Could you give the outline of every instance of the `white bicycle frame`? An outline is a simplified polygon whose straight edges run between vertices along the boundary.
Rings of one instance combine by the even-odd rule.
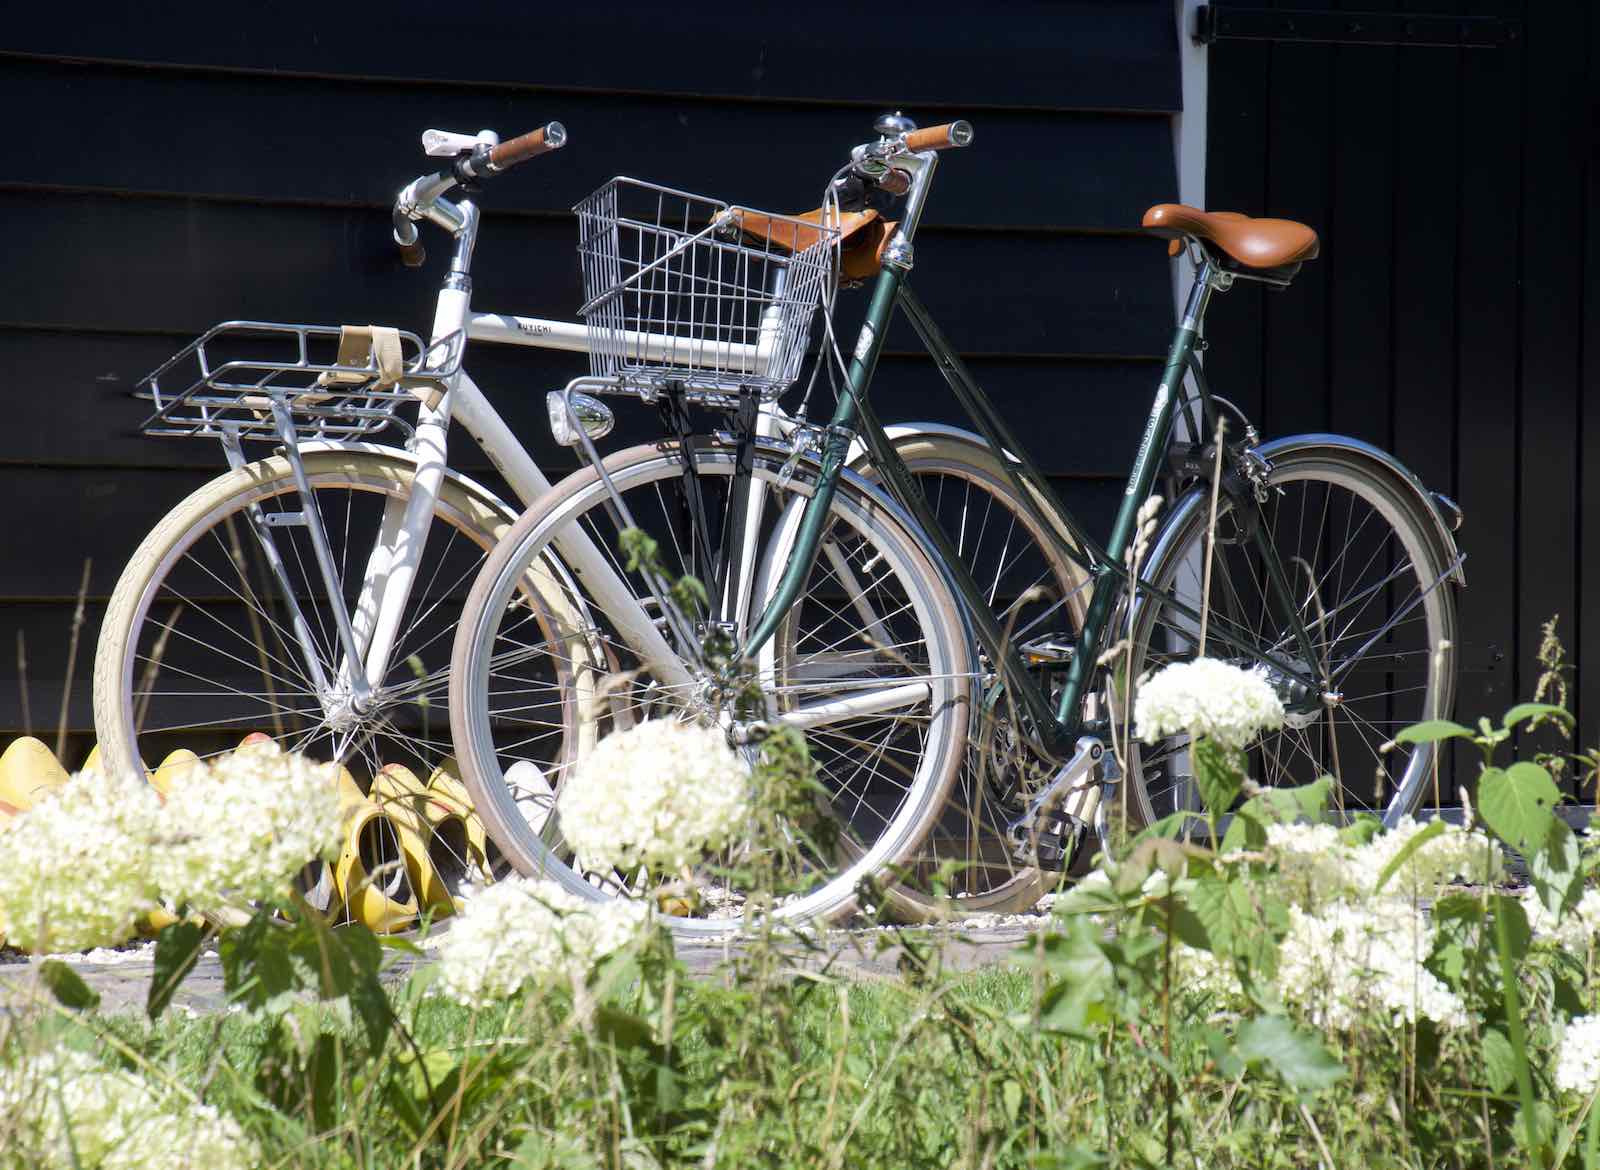
[[[524,508],[533,504],[553,486],[468,373],[462,361],[434,404],[422,403],[408,447],[416,462],[412,491],[405,499],[389,499],[371,552],[353,613],[336,613],[347,652],[329,692],[320,698],[329,712],[341,702],[340,691],[360,705],[385,679],[448,467],[447,436],[451,419],[459,422],[503,476]],[[402,192],[400,206],[409,206],[411,219],[427,219],[450,231],[456,244],[445,281],[437,299],[429,350],[474,341],[588,353],[590,333],[583,323],[472,311],[470,267],[480,215],[472,200],[446,201],[439,191],[425,197],[421,179]],[[693,687],[692,673],[616,571],[607,555],[576,525],[553,541],[565,568],[585,583],[591,597],[617,625],[617,632],[665,684]],[[813,727],[844,718],[906,706],[927,696],[925,684],[871,690],[806,706],[780,717],[798,727]],[[751,483],[752,500],[737,578],[748,592],[759,577],[755,532],[766,485]],[[761,407],[756,434],[769,438],[791,437],[799,426],[774,402]],[[759,369],[769,346],[719,346],[720,360]],[[655,356],[684,353],[684,339],[643,335],[628,341]],[[728,611],[747,621],[751,597],[731,599]],[[318,659],[307,630],[296,629],[309,662]],[[342,612],[343,593],[329,581],[330,603]],[[236,446],[229,450],[231,460],[243,461]],[[308,450],[339,445],[319,442]]]

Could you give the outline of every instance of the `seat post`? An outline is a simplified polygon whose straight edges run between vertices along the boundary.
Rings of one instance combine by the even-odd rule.
[[[1197,264],[1196,276],[1190,290],[1183,318],[1179,326],[1179,330],[1190,330],[1199,335],[1213,289],[1225,290],[1232,285],[1232,274],[1217,268],[1208,256]]]

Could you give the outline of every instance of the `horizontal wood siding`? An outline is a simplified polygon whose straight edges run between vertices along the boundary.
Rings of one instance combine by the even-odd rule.
[[[1027,431],[1042,465],[1092,529],[1106,529],[1171,324],[1170,280],[1161,248],[1134,231],[1143,208],[1175,192],[1170,121],[1179,91],[1171,4],[1146,2],[1011,3],[906,21],[868,18],[847,5],[768,13],[650,4],[552,11],[497,3],[458,12],[415,3],[321,5],[297,19],[219,19],[216,6],[185,3],[94,15],[41,11],[10,28],[0,60],[0,105],[27,114],[30,139],[61,146],[0,155],[0,222],[6,223],[8,279],[0,290],[0,358],[13,404],[10,425],[0,429],[0,488],[14,504],[0,559],[0,738],[22,728],[24,700],[13,645],[26,645],[29,718],[53,728],[65,681],[74,600],[85,558],[94,562],[67,717],[81,749],[92,733],[88,674],[101,608],[129,554],[158,516],[223,467],[214,444],[139,437],[146,406],[128,397],[133,382],[218,319],[249,318],[327,323],[381,321],[425,332],[446,256],[443,238],[429,230],[430,263],[418,274],[399,266],[386,212],[396,188],[427,165],[416,143],[423,127],[515,133],[554,118],[568,124],[573,145],[496,183],[485,194],[473,303],[483,309],[570,318],[580,299],[570,206],[612,174],[625,173],[779,211],[815,207],[825,180],[882,109],[901,106],[924,123],[972,117],[977,145],[946,160],[918,240],[917,290],[983,381]],[[564,471],[572,456],[549,441],[542,396],[585,368],[580,357],[482,346],[469,354],[468,367],[543,465]],[[882,417],[957,421],[959,413],[907,328],[892,333],[875,392]],[[617,444],[656,433],[649,414],[623,408]],[[485,459],[464,440],[455,447],[460,468],[498,485]],[[842,330],[861,312],[859,294],[842,299]]]

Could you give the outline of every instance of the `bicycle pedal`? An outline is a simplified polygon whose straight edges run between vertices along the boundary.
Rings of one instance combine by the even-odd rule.
[[[1076,651],[1075,640],[1063,635],[1047,634],[1023,643],[1019,650],[1025,662],[1032,666],[1042,666],[1059,667],[1071,663]]]
[[[1008,825],[1007,834],[1011,841],[1013,858],[1021,864],[1053,872],[1063,872],[1081,852],[1080,845],[1088,837],[1088,826],[1071,818],[1064,822],[1057,822],[1057,828],[1033,832],[1024,817]]]

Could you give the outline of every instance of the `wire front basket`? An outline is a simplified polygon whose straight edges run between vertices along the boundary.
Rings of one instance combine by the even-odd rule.
[[[395,414],[400,407],[442,390],[460,364],[462,348],[458,334],[427,347],[415,333],[395,331],[399,341],[398,370],[386,370],[370,346],[354,361],[342,349],[348,332],[373,332],[329,326],[230,321],[212,328],[139,382],[134,396],[155,403],[156,410],[139,428],[147,435],[284,440],[275,408],[282,407],[297,439],[348,439],[370,435],[392,424],[407,425]]]
[[[803,362],[813,314],[832,274],[838,227],[804,218],[773,215],[619,176],[575,206],[580,225],[579,252],[587,301],[579,311],[589,328],[592,373],[649,396],[670,384],[719,396],[750,389],[770,401],[796,380]]]

